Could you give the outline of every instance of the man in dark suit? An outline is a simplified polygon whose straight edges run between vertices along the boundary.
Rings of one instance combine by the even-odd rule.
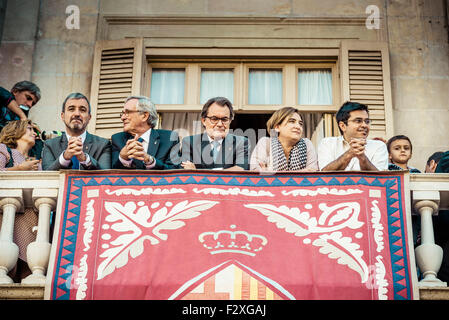
[[[158,115],[154,105],[147,97],[139,96],[130,96],[126,101],[121,115],[121,119],[123,123],[123,132],[112,135],[112,167],[118,169],[150,169],[157,170],[177,168],[170,156],[173,147],[179,144],[179,138],[177,132],[166,130],[154,129],[158,122]]]
[[[213,169],[236,170],[249,170],[249,141],[246,137],[233,135],[229,133],[229,127],[234,115],[232,104],[229,100],[223,97],[216,97],[208,100],[203,107],[201,114],[201,120],[205,130],[204,134],[199,134],[192,136],[186,137],[182,140],[181,161],[181,166],[185,169]]]
[[[91,134],[86,131],[87,126],[91,118],[91,108],[88,100],[82,93],[70,93],[63,103],[61,118],[65,125],[65,133],[58,137],[52,139],[46,140],[42,152],[42,170],[76,169],[85,170],[98,170],[111,168],[111,144],[107,139]]]

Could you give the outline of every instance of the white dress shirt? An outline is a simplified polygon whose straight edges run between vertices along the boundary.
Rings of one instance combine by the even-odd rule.
[[[212,150],[214,147],[214,141],[217,142],[218,142],[217,148],[217,152],[219,152],[221,148],[223,141],[223,139],[217,140],[212,139],[208,134],[207,136],[209,140],[209,142],[211,145]]]
[[[59,162],[62,167],[69,167],[69,166],[71,163],[71,159],[67,160],[63,157],[64,151],[63,151],[59,158]],[[90,164],[90,158],[88,154],[84,154],[86,155],[86,160],[82,162],[80,162],[80,165],[89,166]],[[85,130],[80,137],[83,144],[86,138],[87,133]],[[71,137],[66,133],[64,133],[66,136],[67,137],[67,141],[69,141]]]
[[[337,137],[327,137],[322,139],[318,147],[318,159],[319,169],[321,170],[333,161],[339,158],[343,154],[350,149],[349,143],[341,136]],[[385,143],[381,141],[375,140],[367,139],[367,143],[365,146],[365,154],[369,161],[380,171],[388,171],[388,151]],[[353,157],[345,169],[347,171],[361,171],[358,157]]]

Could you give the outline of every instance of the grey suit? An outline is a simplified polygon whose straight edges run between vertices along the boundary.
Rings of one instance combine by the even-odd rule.
[[[80,165],[80,170],[92,170],[111,169],[111,144],[109,140],[100,137],[86,132],[86,137],[83,146],[84,153],[88,154],[91,162],[88,168],[81,164]],[[42,153],[42,166],[43,170],[49,170],[70,169],[72,164],[67,167],[62,167],[59,161],[59,158],[62,152],[67,148],[68,144],[67,136],[64,132],[61,136],[45,141]]]
[[[180,155],[181,161],[189,161],[195,164],[197,169],[208,169],[221,168],[225,169],[235,166],[240,166],[245,170],[249,170],[249,157],[248,153],[250,148],[249,141],[246,137],[227,134],[224,140],[221,148],[218,154],[218,160],[214,163],[211,153],[211,146],[206,133],[185,137],[182,141],[182,145]]]

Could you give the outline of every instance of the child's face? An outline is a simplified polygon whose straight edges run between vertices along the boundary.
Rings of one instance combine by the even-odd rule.
[[[411,146],[409,141],[400,139],[392,142],[390,146],[390,150],[389,154],[390,160],[393,163],[407,164],[407,163],[410,159],[412,155]]]

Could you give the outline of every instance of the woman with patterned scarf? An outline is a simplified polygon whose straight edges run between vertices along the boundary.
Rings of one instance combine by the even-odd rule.
[[[251,156],[250,169],[258,171],[270,171],[274,172],[281,171],[318,171],[317,155],[314,147],[311,141],[306,138],[302,138],[304,122],[299,110],[292,107],[285,107],[276,111],[267,122],[267,127],[270,137],[264,137],[259,140]]]

